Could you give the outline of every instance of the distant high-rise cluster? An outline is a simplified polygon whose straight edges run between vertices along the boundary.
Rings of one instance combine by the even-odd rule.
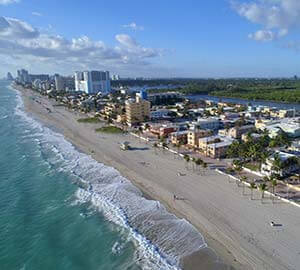
[[[52,77],[47,74],[30,74],[26,69],[21,69],[17,71],[17,76],[15,81],[23,85],[32,85],[34,89],[49,91],[47,90],[66,91],[80,91],[84,92],[88,94],[95,94],[99,93],[105,94],[109,94],[111,91],[110,75],[108,71],[91,71],[75,72],[75,76],[62,76],[58,74],[54,74]]]
[[[17,71],[17,81],[20,83],[25,84],[32,83],[36,80],[45,81],[49,81],[49,75],[47,74],[29,74],[29,72],[27,70],[23,69]]]
[[[111,88],[109,72],[107,71],[84,71],[82,72],[75,72],[75,87],[76,91],[81,91],[85,92],[89,94],[93,94],[101,92],[101,93],[106,94],[111,92]]]

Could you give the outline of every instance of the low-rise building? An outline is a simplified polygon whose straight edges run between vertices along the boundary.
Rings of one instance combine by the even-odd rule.
[[[164,93],[159,93],[149,94],[148,96],[148,100],[153,104],[162,104],[166,103],[170,100],[176,101],[180,100],[181,96],[181,94],[176,92],[168,92]]]
[[[279,151],[277,151],[271,156],[262,164],[261,169],[261,173],[267,176],[271,176],[272,174],[276,174],[282,176],[280,177],[284,177],[290,174],[299,170],[299,164],[297,161],[297,156],[293,154],[283,152]],[[275,160],[277,159],[279,164],[275,165]]]
[[[230,145],[234,142],[234,139],[227,137],[220,136],[216,135],[217,136],[212,136],[204,138],[199,139],[199,150],[207,156],[211,157],[212,158],[222,158],[226,156],[227,149],[228,149]]]
[[[104,107],[103,112],[106,116],[113,117],[113,116],[117,117],[117,115],[122,114],[123,110],[124,107],[122,105],[115,103],[107,103]]]
[[[289,109],[291,110],[279,110],[278,115],[279,119],[280,118],[295,117],[295,110],[293,109]]]
[[[289,137],[294,138],[300,137],[300,124],[298,120],[299,119],[292,119],[286,118],[284,119],[275,121],[269,120],[256,120],[255,125],[256,128],[262,130],[268,130],[269,135],[272,139],[273,138],[280,134],[281,132],[285,132]]]
[[[177,131],[178,128],[176,126],[166,125],[151,125],[150,128],[150,132],[154,134],[155,135],[162,137],[166,137],[172,133],[176,131]]]
[[[187,144],[188,131],[177,131],[179,132],[175,132],[171,133],[171,143],[175,145],[179,144],[183,144],[183,145]]]
[[[157,109],[159,110],[151,111],[150,114],[150,118],[153,119],[158,119],[169,118],[169,113],[171,112],[167,109]]]
[[[210,136],[212,134],[211,130],[203,129],[198,129],[194,130],[190,130],[188,131],[187,140],[187,146],[190,147],[194,148],[194,147],[198,148],[199,144],[199,139],[202,138]]]
[[[240,118],[240,114],[238,113],[228,112],[226,112],[219,117],[223,120],[235,120]]]
[[[200,116],[196,122],[192,122],[190,126],[192,127],[190,128],[194,130],[199,129],[203,129],[216,130],[218,129],[220,125],[220,121],[219,118],[213,118],[215,117],[207,118],[202,118]]]
[[[253,141],[256,142],[263,136],[263,134],[253,133],[251,133],[250,136]],[[249,141],[249,137],[247,133],[245,134],[243,134],[242,137],[242,141],[247,142]]]
[[[253,125],[245,125],[245,126],[229,128],[230,129],[223,129],[218,131],[218,134],[221,136],[228,136],[235,139],[239,139],[241,138],[243,134],[247,134],[247,133],[252,131],[255,130],[255,126]]]

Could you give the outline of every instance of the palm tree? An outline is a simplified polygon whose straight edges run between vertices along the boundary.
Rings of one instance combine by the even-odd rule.
[[[240,177],[241,179],[240,174],[242,170],[242,166],[235,166],[235,168],[234,169],[237,174],[238,174],[239,178],[240,180]],[[239,187],[239,181],[236,182]]]
[[[253,200],[253,190],[257,188],[256,187],[255,183],[251,182],[253,183],[250,183],[251,195],[251,200]]]
[[[270,180],[271,179],[267,176],[264,176],[263,179],[264,182],[269,182]]]
[[[208,166],[206,162],[202,162],[202,166],[204,170],[204,174],[205,173],[205,169],[206,170]]]
[[[155,150],[155,154],[157,155],[157,151],[158,145],[157,143],[154,143],[153,146]]]
[[[190,161],[190,156],[186,154],[185,156],[184,154],[184,159],[186,162],[186,168],[188,171],[188,165]]]
[[[259,190],[260,189],[262,193],[261,202],[263,202],[264,197],[264,193],[267,189],[267,185],[265,183],[261,183],[259,186]]]
[[[261,169],[263,162],[264,164],[269,157],[270,155],[271,154],[267,151],[262,151],[260,154],[260,160],[259,158],[260,162],[260,169]]]
[[[164,142],[162,143],[163,153],[165,153],[165,149],[167,148],[168,150],[168,146],[166,142]]]
[[[181,145],[179,142],[176,144],[177,151],[179,154],[179,152]]]
[[[194,157],[191,158],[192,163],[193,171],[195,170],[195,163],[197,166],[196,162],[198,160]]]
[[[196,159],[195,163],[197,167],[197,171],[199,167],[203,162],[201,158],[197,158],[199,159]]]
[[[273,196],[272,197],[272,201],[274,204],[275,194],[275,189],[278,184],[276,179],[273,179],[271,182]]]
[[[273,170],[277,173],[279,173],[283,167],[283,165],[280,158],[278,153],[274,154],[274,159],[272,165],[272,170]]]
[[[248,178],[246,176],[242,176],[241,179],[242,184],[243,182],[243,193],[241,194],[245,195],[245,183],[246,183]]]

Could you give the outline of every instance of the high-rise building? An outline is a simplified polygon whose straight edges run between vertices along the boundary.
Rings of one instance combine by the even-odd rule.
[[[106,94],[111,92],[111,88],[110,81],[109,72],[107,71],[86,71],[82,72],[75,72],[75,87],[76,91],[81,91],[85,92],[89,94],[93,94],[101,92],[101,93]]]
[[[64,91],[66,86],[65,87],[65,83],[64,78],[58,75],[55,75],[54,79],[55,81],[55,87],[56,91]]]
[[[55,89],[58,91],[65,91],[74,90],[75,88],[74,82],[74,78],[72,77],[67,77],[61,76],[57,74],[56,73],[54,77],[55,85]]]
[[[19,70],[17,72],[18,77],[17,75],[17,78],[18,82],[22,83],[23,84],[29,83],[30,81],[29,74],[27,70],[23,69]]]
[[[9,72],[8,71],[6,79],[10,81],[12,81],[14,79],[11,73]]]
[[[126,119],[129,126],[131,126],[138,123],[149,120],[150,118],[150,110],[151,104],[149,101],[145,100],[138,96],[136,96],[136,100],[130,100],[126,101],[125,107],[126,111]]]

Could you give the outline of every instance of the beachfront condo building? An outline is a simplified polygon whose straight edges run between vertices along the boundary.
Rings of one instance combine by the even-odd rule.
[[[90,94],[96,94],[98,93],[107,94],[111,92],[111,88],[109,72],[107,71],[84,71],[82,72],[75,72],[75,87],[76,91],[81,91]]]
[[[127,100],[125,106],[127,123],[130,127],[141,122],[146,121],[150,119],[150,110],[151,104],[149,101],[145,100],[138,96],[137,96],[135,100],[133,99]]]

